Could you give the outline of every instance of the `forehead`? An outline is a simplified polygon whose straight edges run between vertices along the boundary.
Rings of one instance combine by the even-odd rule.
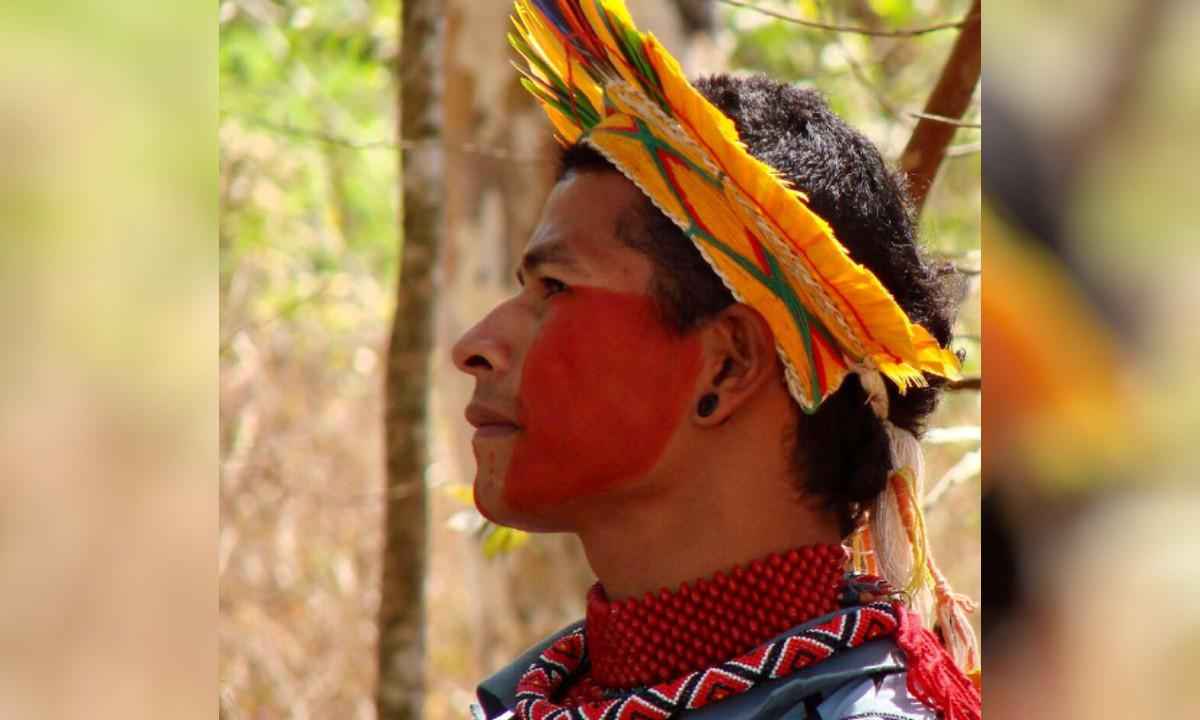
[[[651,263],[645,255],[630,248],[618,237],[618,229],[629,221],[643,199],[640,191],[621,174],[614,172],[588,172],[571,172],[555,185],[545,204],[540,221],[525,248],[525,261],[534,258],[547,258],[546,265],[569,265],[590,283],[621,290],[644,291],[650,281]],[[635,224],[629,231],[638,232]]]

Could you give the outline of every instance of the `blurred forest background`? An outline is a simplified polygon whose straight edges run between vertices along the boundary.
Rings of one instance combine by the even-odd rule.
[[[1200,687],[1194,681],[1200,662],[1200,494],[1197,489],[1196,429],[1200,426],[1200,385],[1195,367],[1200,338],[1192,322],[1200,302],[1198,224],[1194,177],[1200,142],[1194,123],[1200,104],[1200,82],[1186,62],[1195,53],[1200,4],[1190,0],[1070,0],[1058,3],[1001,3],[990,7],[984,35],[989,82],[984,101],[989,127],[984,183],[984,231],[989,259],[984,305],[989,337],[989,380],[985,411],[989,446],[985,486],[986,594],[989,602],[987,708],[992,719],[1166,717],[1200,707]],[[1040,304],[1059,318],[1070,317],[1070,330],[1046,336],[1041,321],[1007,334],[1003,315],[991,309],[1017,296],[1031,274],[1006,271],[1002,258],[1007,248],[1036,249],[1044,262],[1040,275],[1075,293],[1089,312],[1082,323],[1045,295]],[[1041,352],[1059,393],[1045,393],[1009,334]],[[1071,423],[1056,413],[1093,403]],[[995,527],[1007,523],[1011,540],[1007,549]],[[1007,440],[1023,433],[1033,436],[1024,447]],[[1161,618],[1170,618],[1168,633],[1152,629]],[[1109,347],[1097,354],[1087,335]],[[1088,357],[1065,357],[1082,346]]]
[[[472,385],[450,365],[448,346],[512,289],[512,269],[551,182],[552,139],[545,119],[522,90],[509,63],[507,2],[442,1],[439,50],[441,141],[396,137],[401,13],[399,0],[226,0],[220,4],[220,629],[221,718],[374,718],[387,490],[384,378],[402,254],[400,152],[429,151],[442,175],[443,202],[431,307],[427,437],[429,462],[418,484],[428,490],[428,534],[419,510],[412,525],[424,537],[425,653],[408,657],[414,679],[425,671],[424,717],[437,720],[464,716],[476,682],[536,640],[580,616],[591,575],[573,537],[515,535],[487,527],[468,502],[474,467],[462,411]],[[692,74],[755,71],[820,88],[835,111],[877,143],[886,158],[898,162],[959,33],[955,27],[919,33],[895,32],[957,22],[969,11],[968,0],[894,0],[711,2],[628,0],[634,19],[658,36]],[[958,589],[979,598],[980,397],[971,383],[945,399],[927,437],[929,521],[941,565]],[[981,376],[979,319],[981,123],[976,98],[958,127],[921,217],[921,236],[930,250],[955,262],[965,290],[955,346],[966,353],[966,375]],[[425,39],[409,36],[410,53]]]

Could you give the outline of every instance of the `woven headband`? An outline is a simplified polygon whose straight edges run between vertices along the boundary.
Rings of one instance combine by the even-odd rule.
[[[748,153],[732,122],[689,83],[676,61],[651,34],[638,32],[621,0],[517,0],[511,43],[527,64],[522,82],[541,102],[563,144],[586,143],[604,155],[686,233],[738,301],[753,307],[766,319],[774,334],[791,395],[810,414],[854,371],[881,372],[901,390],[927,384],[923,373],[956,378],[959,361],[923,328],[911,321],[876,277],[851,259],[827,223],[807,206],[805,195],[792,188],[773,169]]]
[[[689,83],[678,63],[652,35],[637,30],[622,0],[516,0],[512,45],[525,61],[522,84],[539,100],[564,146],[584,142],[599,151],[681,228],[738,301],[759,311],[773,331],[791,397],[810,414],[853,372],[859,374],[874,411],[888,427],[897,468],[871,514],[871,524],[856,536],[855,548],[866,569],[876,569],[913,596],[934,588],[943,628],[961,665],[971,669],[979,665],[971,630],[960,615],[968,601],[951,593],[928,552],[920,509],[920,449],[912,435],[888,423],[886,376],[903,392],[909,387],[927,385],[925,373],[956,379],[959,359],[911,320],[873,273],[850,258],[828,224],[807,206],[807,197],[746,150],[732,121]],[[965,647],[955,648],[954,638],[971,632]]]

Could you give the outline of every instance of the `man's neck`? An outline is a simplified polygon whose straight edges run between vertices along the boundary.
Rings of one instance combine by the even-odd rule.
[[[807,507],[801,502],[794,480],[786,467],[765,468],[728,460],[695,470],[685,478],[649,485],[637,500],[623,502],[620,507],[598,513],[578,531],[590,564],[611,599],[618,600],[677,586],[773,553],[812,544],[837,543],[841,536],[829,515]]]

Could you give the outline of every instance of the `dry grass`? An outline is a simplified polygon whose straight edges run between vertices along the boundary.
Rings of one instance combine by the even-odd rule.
[[[381,317],[366,316],[346,332],[332,333],[307,312],[297,320],[252,322],[245,303],[226,307],[223,326],[238,328],[221,357],[221,388],[220,671],[222,718],[314,717],[373,718],[375,615],[377,609],[383,485],[378,350],[384,337]],[[256,274],[253,264],[237,272]]]

